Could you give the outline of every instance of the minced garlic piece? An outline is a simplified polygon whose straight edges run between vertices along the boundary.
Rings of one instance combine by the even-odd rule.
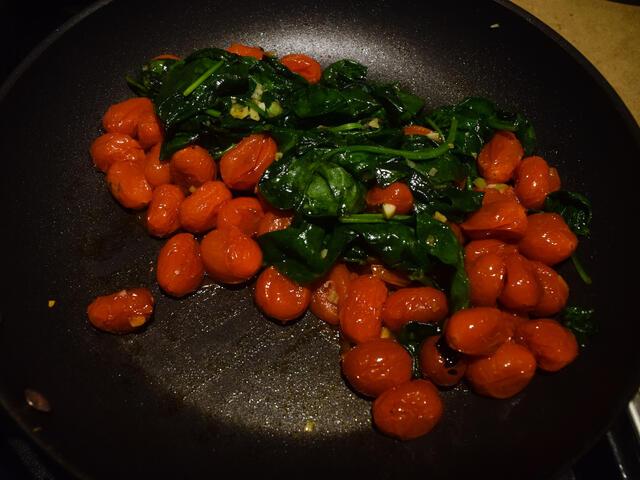
[[[441,213],[437,211],[436,211],[433,216],[433,218],[443,223],[446,223],[448,218]]]

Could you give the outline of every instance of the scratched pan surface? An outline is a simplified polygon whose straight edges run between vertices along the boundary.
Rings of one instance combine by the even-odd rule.
[[[222,470],[261,472],[262,476],[328,471],[389,477],[418,472],[429,478],[458,478],[470,472],[477,476],[539,478],[554,475],[591,445],[638,385],[640,324],[632,317],[630,261],[627,226],[632,185],[631,164],[640,157],[640,134],[618,98],[586,62],[536,21],[500,4],[488,2],[403,3],[400,8],[375,1],[356,3],[329,0],[319,3],[260,1],[193,1],[186,4],[158,0],[107,4],[68,29],[29,64],[0,102],[0,158],[2,162],[3,280],[0,332],[0,397],[5,408],[53,456],[73,473],[93,478],[206,478]],[[185,54],[199,47],[228,45],[232,40],[261,45],[270,51],[308,53],[325,64],[347,56],[370,66],[371,77],[398,81],[423,95],[431,107],[478,93],[528,114],[538,131],[540,153],[559,169],[567,187],[589,192],[595,206],[594,237],[580,249],[595,282],[589,289],[579,284],[570,268],[564,271],[572,285],[572,302],[595,306],[602,326],[600,334],[574,364],[556,375],[538,375],[523,394],[502,402],[471,395],[464,386],[443,393],[447,412],[433,433],[405,444],[376,434],[370,424],[370,404],[347,389],[340,376],[337,333],[311,316],[284,328],[258,315],[248,290],[209,285],[180,302],[160,294],[154,281],[153,262],[162,243],[147,236],[139,215],[120,209],[106,190],[103,176],[93,169],[87,151],[107,105],[130,96],[123,77],[153,55],[168,52]],[[85,308],[94,296],[136,285],[150,285],[158,301],[154,320],[142,333],[123,337],[98,333],[86,323]],[[37,389],[48,398],[53,412],[44,415],[25,406],[23,389]],[[304,433],[306,420],[314,420],[316,431]],[[47,308],[48,299],[56,299],[55,308]]]

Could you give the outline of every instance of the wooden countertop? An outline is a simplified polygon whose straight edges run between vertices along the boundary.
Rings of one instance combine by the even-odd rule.
[[[603,0],[511,0],[516,4],[529,12],[554,29],[582,53],[603,75],[615,89],[636,119],[640,124],[640,7]]]

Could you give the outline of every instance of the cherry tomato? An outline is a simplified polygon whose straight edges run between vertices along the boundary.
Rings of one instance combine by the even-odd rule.
[[[147,206],[152,198],[152,188],[145,179],[143,167],[140,162],[124,161],[120,161],[112,165],[107,172],[106,179],[112,194],[120,204],[126,208],[133,209],[141,209]]]
[[[180,223],[185,230],[195,233],[203,233],[216,227],[218,218],[219,212],[223,204],[232,198],[231,193],[221,181],[208,181],[199,187],[181,203],[179,213]]]
[[[366,197],[366,202],[369,207],[378,208],[386,204],[390,204],[396,207],[395,214],[406,214],[412,211],[413,207],[413,195],[407,185],[401,182],[395,182],[384,188],[376,186],[368,191]]]
[[[144,162],[145,156],[144,152],[138,142],[128,135],[116,133],[107,133],[97,138],[92,144],[90,150],[90,154],[95,165],[99,169],[103,172],[106,172],[110,166],[117,162],[126,161],[130,161],[140,163]]]
[[[494,398],[503,399],[514,396],[526,387],[534,376],[536,368],[536,361],[533,354],[526,348],[513,342],[508,342],[501,345],[496,352],[489,356],[470,360],[466,372],[466,378],[477,393]]]
[[[499,297],[500,303],[507,309],[520,312],[528,312],[533,310],[539,302],[542,295],[542,289],[537,280],[534,264],[521,255],[515,253],[505,257],[505,277],[504,286]]]
[[[160,122],[155,113],[150,113],[140,118],[137,130],[137,137],[139,142],[144,149],[147,149],[163,141],[163,134]]]
[[[561,181],[557,169],[553,167],[550,167],[548,180],[549,182],[550,192],[554,192],[560,190],[561,186]]]
[[[514,312],[503,311],[503,316],[509,327],[509,333],[510,331],[509,339],[512,340],[515,338],[515,334],[519,325],[525,322],[529,321],[529,318],[522,313]]]
[[[258,223],[257,236],[272,232],[287,229],[291,224],[293,219],[293,215],[283,212],[279,213],[267,211]]]
[[[204,266],[201,257],[200,248],[197,241],[191,233],[180,233],[170,238],[160,250],[157,263],[157,280],[161,288],[167,293],[176,297],[181,297],[193,292],[198,289],[204,279]]]
[[[413,361],[411,356],[396,340],[379,338],[359,344],[349,350],[342,358],[342,371],[349,384],[358,392],[365,396],[372,397],[377,397],[388,389],[411,380],[412,376]]]
[[[353,343],[360,343],[379,338],[382,327],[381,315],[383,306],[387,296],[387,289],[383,281],[374,276],[359,276],[351,281],[345,299],[339,303],[339,315],[341,331],[346,338]]]
[[[447,224],[460,244],[462,245],[465,243],[465,239],[461,229],[459,225],[448,221]]]
[[[102,124],[105,131],[111,133],[118,133],[128,135],[132,137],[137,137],[139,125],[142,119],[154,114],[154,109],[153,104],[149,98],[141,97],[135,97],[112,105],[109,107],[102,120]]]
[[[495,201],[485,204],[464,222],[460,226],[467,237],[473,239],[494,238],[507,241],[518,240],[524,236],[527,228],[527,218],[525,209],[516,201],[505,199],[506,200]]]
[[[176,61],[180,60],[180,57],[173,54],[162,54],[152,58],[152,60],[176,60]]]
[[[573,361],[578,356],[578,345],[574,334],[555,320],[547,319],[538,319],[529,321],[519,326],[516,332],[516,341],[525,346],[532,352],[537,362],[539,368],[546,371],[553,372],[560,370]]]
[[[182,191],[177,185],[166,184],[158,187],[153,191],[152,198],[147,211],[146,221],[147,229],[152,236],[163,237],[168,236],[180,228],[179,212],[181,204],[185,197]]]
[[[378,277],[386,283],[393,286],[400,287],[405,287],[411,284],[411,280],[403,273],[394,271],[387,268],[383,265],[374,263],[369,265],[369,272],[370,274]]]
[[[481,176],[485,178],[488,183],[506,183],[511,179],[522,158],[524,151],[518,139],[513,133],[505,131],[498,131],[492,138],[482,149],[478,156],[478,168]]]
[[[231,225],[238,227],[245,234],[251,236],[256,236],[260,222],[264,215],[261,204],[256,198],[250,197],[239,197],[228,201],[221,206],[218,215],[217,223],[219,228]]]
[[[511,186],[501,185],[499,186],[487,186],[483,191],[482,189],[483,194],[482,205],[485,206],[495,202],[505,201],[509,200],[517,203],[521,203],[514,189]]]
[[[332,325],[339,325],[338,307],[341,300],[345,298],[351,280],[357,276],[350,272],[344,264],[340,263],[336,263],[327,276],[313,292],[310,305],[310,310],[315,316]]]
[[[198,187],[208,181],[215,180],[216,176],[216,166],[211,156],[208,151],[201,147],[196,145],[191,145],[175,152],[172,156],[170,162],[170,171],[173,182],[187,189],[194,187]]]
[[[267,268],[260,274],[256,283],[254,297],[258,308],[266,315],[283,323],[286,323],[302,316],[309,306],[311,299],[311,293],[308,288],[300,285],[279,272],[275,267],[272,266]]]
[[[430,381],[419,379],[406,382],[390,389],[381,394],[373,403],[372,411],[373,421],[376,427],[384,434],[403,440],[413,439],[426,434],[437,424],[443,414],[443,404],[436,387]]]
[[[220,172],[222,179],[229,188],[235,190],[253,190],[265,171],[275,159],[277,151],[277,146],[274,140],[270,137],[264,134],[252,134],[242,139],[238,144],[227,151],[222,157],[220,161]]]
[[[403,126],[403,131],[404,135],[410,136],[411,135],[416,135],[427,136],[432,133],[433,133],[433,131],[423,126],[415,125],[409,125],[404,127]]]
[[[471,304],[475,306],[496,306],[496,302],[502,291],[504,284],[506,267],[503,255],[496,253],[488,253],[481,256],[471,263],[466,262],[466,269],[470,287],[470,296]]]
[[[90,323],[98,329],[111,333],[122,334],[131,332],[147,323],[153,312],[154,300],[148,288],[135,288],[117,292],[112,294],[98,297],[88,306],[87,312]]]
[[[495,239],[489,239],[485,240],[475,240],[468,243],[464,248],[465,265],[474,263],[477,259],[486,254],[498,254],[504,257],[506,255],[513,253],[517,253],[517,248],[514,246]]]
[[[551,192],[559,189],[559,183],[553,178],[548,164],[543,158],[536,156],[524,158],[515,173],[515,191],[523,206],[530,209],[539,209],[543,206],[546,196]]]
[[[496,351],[500,345],[507,341],[511,332],[502,312],[496,308],[488,307],[476,307],[457,311],[452,315],[445,326],[445,334],[448,345],[460,352],[471,355],[487,355]]]
[[[416,288],[402,288],[390,294],[384,303],[382,311],[382,320],[385,326],[394,331],[398,330],[408,323],[412,321],[423,323],[436,322],[442,321],[448,315],[448,309],[447,298],[443,292],[431,287],[418,287]]]
[[[146,156],[144,173],[147,180],[152,187],[158,187],[158,186],[171,183],[171,171],[169,162],[161,162],[159,158],[161,149],[161,143],[156,143],[149,151]]]
[[[446,340],[440,336],[430,336],[421,344],[419,355],[419,361],[421,372],[424,377],[429,379],[438,386],[449,387],[456,385],[465,374],[467,362],[463,357],[459,356],[455,359],[455,363],[449,365],[437,346]]]
[[[255,275],[262,265],[263,256],[259,246],[253,239],[243,233],[236,227],[231,226],[209,232],[203,239],[201,243],[201,253],[207,274],[216,281],[228,284],[242,283]]]
[[[533,316],[544,317],[554,315],[562,310],[566,305],[569,293],[569,287],[562,277],[554,270],[550,267],[540,262],[531,262],[534,268],[536,279],[542,290],[540,298],[532,312]]]
[[[303,54],[289,54],[281,58],[280,62],[290,70],[306,79],[311,85],[319,82],[322,76],[322,70],[320,64],[313,58]]]
[[[551,266],[556,264],[568,258],[575,251],[578,241],[576,236],[569,228],[560,214],[550,213],[539,213],[528,216],[528,222],[526,232],[523,238],[519,242],[518,247],[521,253],[529,259],[538,261]]]
[[[260,47],[252,47],[244,45],[237,43],[232,43],[226,50],[231,53],[245,57],[252,57],[258,60],[262,60],[264,56],[264,50]]]

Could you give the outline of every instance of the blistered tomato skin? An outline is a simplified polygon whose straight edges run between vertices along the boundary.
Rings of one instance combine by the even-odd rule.
[[[407,185],[401,182],[395,182],[384,188],[377,186],[373,187],[367,192],[366,199],[367,206],[371,208],[379,208],[386,204],[392,205],[396,207],[395,214],[406,214],[412,211],[414,200],[411,191]]]
[[[390,294],[385,301],[382,312],[382,320],[385,326],[391,330],[396,331],[406,324],[412,321],[423,323],[436,322],[442,321],[448,313],[448,309],[447,298],[443,292],[431,287],[418,287],[416,288],[402,288]]]
[[[215,281],[227,284],[238,284],[246,281],[255,275],[261,267],[263,258],[259,245],[250,237],[241,232],[237,227],[231,226],[210,231],[201,241],[201,253],[207,274]]]
[[[522,158],[524,151],[517,137],[512,132],[502,131],[498,131],[492,138],[482,149],[478,156],[478,166],[481,176],[485,178],[488,183],[506,183],[511,179]]]
[[[182,233],[174,236],[167,241],[160,251],[157,263],[157,280],[163,291],[175,297],[182,297],[197,290],[203,281],[204,275],[204,268],[198,243],[194,236],[188,233]]]
[[[344,336],[352,343],[360,343],[379,338],[382,327],[381,316],[383,305],[387,297],[387,289],[385,283],[380,279],[374,276],[359,276],[350,283],[345,300],[339,304],[339,313],[340,327]]]
[[[279,272],[275,267],[269,267],[260,274],[256,283],[254,297],[258,308],[267,316],[283,323],[287,323],[300,317],[306,312],[311,300],[311,293],[309,289],[298,284]]]
[[[477,306],[496,306],[497,300],[501,293],[504,285],[506,268],[503,256],[497,253],[488,253],[481,256],[471,263],[467,263],[466,267],[470,288],[470,300],[472,305]]]
[[[274,140],[270,137],[264,134],[253,134],[244,138],[236,145],[227,151],[222,157],[220,161],[220,175],[225,184],[232,190],[253,190],[264,173],[274,160],[277,150],[277,146]]]
[[[505,259],[505,279],[503,288],[499,298],[500,303],[506,308],[513,311],[522,312],[528,312],[533,311],[541,298],[543,291],[538,281],[533,263],[521,255],[516,253],[508,255]]]
[[[172,156],[170,162],[170,167],[171,177],[175,183],[186,189],[193,187],[198,187],[216,178],[216,166],[213,159],[206,149],[196,145],[191,145],[175,152]]]
[[[578,354],[578,345],[575,337],[573,333],[565,327],[556,321],[551,319],[540,319],[529,321],[519,325],[516,331],[516,341],[525,346],[532,352],[536,359],[538,367],[542,370],[553,372],[560,370],[570,363],[574,361]]]
[[[169,184],[165,184],[158,187],[153,191],[152,198],[147,211],[146,221],[147,229],[151,235],[158,237],[165,237],[173,233],[180,228],[179,212],[181,204],[185,197],[181,189],[177,186]]]
[[[278,213],[267,211],[258,223],[257,232],[257,236],[259,236],[272,232],[286,229],[291,225],[293,218],[292,214]]]
[[[430,432],[440,419],[443,412],[443,405],[437,389],[432,383],[426,380],[419,379],[403,383],[384,392],[374,401],[372,411],[374,424],[383,434],[402,440],[408,440],[417,438]]]
[[[210,181],[205,183],[198,188],[181,203],[179,213],[179,217],[180,223],[185,230],[194,233],[203,233],[216,227],[219,212],[224,203],[232,199],[231,193],[221,181]]]
[[[121,161],[144,162],[145,158],[145,154],[142,148],[138,142],[128,135],[116,133],[107,133],[97,138],[92,144],[90,150],[90,154],[95,166],[103,172],[106,172],[114,164]]]
[[[130,333],[146,324],[153,312],[154,300],[149,290],[145,288],[134,288],[117,292],[112,294],[98,297],[88,306],[87,312],[90,323],[95,327],[106,332],[117,334]]]
[[[569,294],[569,287],[562,277],[554,270],[550,267],[540,262],[532,262],[537,282],[541,288],[541,294],[540,299],[531,313],[535,316],[542,317],[552,316],[560,312],[565,306],[567,302]]]
[[[150,99],[143,97],[136,97],[111,105],[107,110],[101,121],[106,132],[124,134],[133,137],[138,137],[138,129],[141,122],[149,117],[154,115],[154,108]]]
[[[552,266],[561,262],[571,256],[577,247],[578,241],[576,236],[570,229],[560,215],[553,213],[538,213],[529,216],[527,228],[524,237],[519,241],[518,246],[521,253],[531,260],[539,261],[547,265]]]
[[[283,56],[279,61],[290,70],[306,79],[310,84],[314,84],[320,81],[322,74],[322,70],[320,64],[313,58],[303,54],[291,54]]]
[[[123,207],[135,210],[145,208],[151,201],[153,192],[144,175],[144,171],[141,163],[129,161],[120,161],[112,165],[107,172],[106,179],[108,185],[113,196]]]
[[[518,202],[511,199],[505,198],[504,200],[496,201],[485,204],[464,222],[460,224],[461,229],[467,237],[475,240],[492,238],[507,241],[516,241],[522,238],[526,234],[528,221],[525,209]]]
[[[261,219],[264,215],[262,207],[260,203],[256,198],[250,197],[237,197],[226,202],[221,206],[218,215],[217,224],[220,229],[226,226],[236,226],[245,234],[251,236],[256,236]]]
[[[247,57],[252,57],[258,60],[262,60],[264,56],[264,50],[260,47],[247,46],[239,43],[232,43],[226,50],[231,53],[242,56]]]
[[[447,362],[438,349],[438,342],[444,341],[444,338],[440,336],[430,336],[421,345],[419,353],[419,362],[422,375],[430,380],[436,385],[444,387],[450,387],[456,385],[464,375],[466,370],[466,360],[462,357],[458,358],[454,365],[447,365]]]
[[[517,253],[517,247],[495,239],[489,239],[485,240],[475,240],[468,243],[464,249],[464,254],[465,264],[470,264],[485,254],[497,254],[504,256],[513,253]]]
[[[447,342],[452,348],[462,353],[473,355],[488,355],[496,351],[498,347],[509,339],[511,331],[501,311],[491,307],[477,307],[457,311],[447,322],[445,328],[445,334]]]
[[[172,182],[169,162],[161,162],[159,156],[160,158],[161,143],[158,143],[151,148],[148,152],[145,159],[145,165],[144,174],[149,184],[154,188]]]
[[[341,300],[345,298],[347,291],[352,279],[357,276],[350,272],[346,266],[341,263],[337,263],[332,268],[326,278],[322,280],[318,286],[313,291],[310,305],[310,309],[313,314],[322,320],[332,325],[339,325],[339,320],[338,308]]]
[[[546,161],[543,158],[536,156],[524,158],[516,171],[515,180],[515,191],[521,203],[528,209],[541,209],[548,194],[559,189],[559,184]]]
[[[509,342],[501,345],[496,352],[488,356],[471,360],[467,366],[466,377],[474,391],[482,395],[500,399],[512,397],[524,389],[534,376],[536,368],[536,361],[533,354],[526,348],[516,343]]]
[[[399,343],[391,339],[375,339],[355,346],[344,355],[342,361],[342,372],[351,386],[362,395],[375,398],[388,389],[411,380],[413,361],[410,354]]]

